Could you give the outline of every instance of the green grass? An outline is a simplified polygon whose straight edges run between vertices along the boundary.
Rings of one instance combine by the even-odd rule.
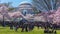
[[[18,29],[18,31],[16,33],[15,30],[10,30],[9,27],[0,27],[0,34],[45,34],[43,33],[44,29],[38,29],[35,27],[33,31],[27,32],[21,32],[21,29]],[[57,30],[57,34],[60,34],[60,30]]]

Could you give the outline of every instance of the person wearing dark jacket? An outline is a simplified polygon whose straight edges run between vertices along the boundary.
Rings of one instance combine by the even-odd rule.
[[[22,23],[22,28],[21,32],[25,31],[24,30],[24,28],[27,33],[28,31],[27,27],[28,29],[28,24],[26,19],[22,19],[21,21],[22,21],[21,25]]]

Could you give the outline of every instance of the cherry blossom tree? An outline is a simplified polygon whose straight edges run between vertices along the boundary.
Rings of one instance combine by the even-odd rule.
[[[53,23],[59,24],[60,22],[60,6],[55,13],[53,17]]]
[[[8,10],[7,9],[9,8],[4,5],[3,4],[0,8],[0,14],[3,15],[3,16],[8,18],[9,20],[10,18],[10,16],[8,14]]]

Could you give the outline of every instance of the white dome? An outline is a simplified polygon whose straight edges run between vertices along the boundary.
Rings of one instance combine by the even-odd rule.
[[[24,1],[20,3],[20,5],[26,3],[32,4],[33,3],[26,1]]]

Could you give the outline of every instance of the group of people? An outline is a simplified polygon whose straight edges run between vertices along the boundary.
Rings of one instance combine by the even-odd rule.
[[[7,25],[11,28],[9,29],[15,29],[16,32],[18,29],[19,28],[21,28],[21,32],[24,32],[25,29],[26,32],[31,31],[34,29],[34,26],[37,26],[39,30],[39,26],[40,27],[45,29],[44,32],[48,32],[50,27],[52,30],[51,32],[55,31],[56,33],[55,28],[56,30],[56,24],[52,24],[48,22],[44,23],[46,22],[30,22],[25,19],[22,19],[22,20],[18,22],[12,21],[8,22],[10,21],[6,22],[1,22],[3,23],[0,22],[1,25],[2,23],[2,26],[6,27],[4,26]]]
[[[18,22],[16,21],[6,21],[2,22],[2,20],[0,23],[4,28],[7,24],[10,28],[11,29],[15,29],[15,31],[17,31],[19,27],[20,28],[23,29],[21,31],[22,33],[25,29],[26,32],[33,30],[34,26],[34,24],[33,23],[28,21],[24,19],[22,19],[22,20]]]

